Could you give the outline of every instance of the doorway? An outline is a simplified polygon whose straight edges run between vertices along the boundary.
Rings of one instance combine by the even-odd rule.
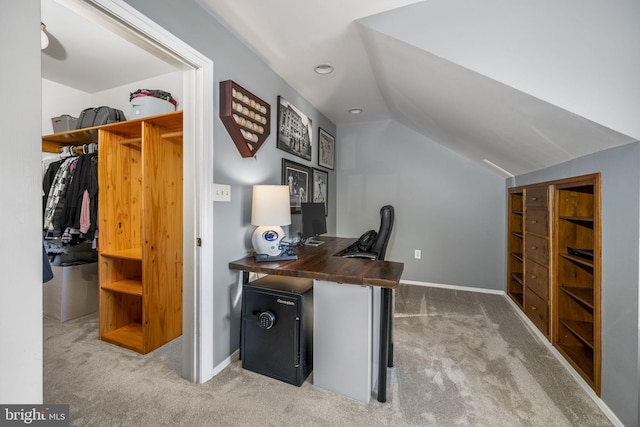
[[[182,72],[182,85],[184,120],[183,151],[183,219],[183,312],[182,377],[196,383],[204,382],[213,377],[213,262],[201,262],[201,260],[213,260],[213,202],[211,198],[213,178],[213,123],[208,118],[213,116],[213,62],[169,33],[127,4],[113,0],[58,0],[60,4],[91,22],[133,43],[140,48],[166,61],[176,64]]]

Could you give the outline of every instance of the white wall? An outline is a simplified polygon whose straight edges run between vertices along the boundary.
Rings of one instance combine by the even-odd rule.
[[[2,0],[0,18],[0,54],[4,64],[15,64],[3,67],[2,76],[2,92],[3,100],[0,104],[0,115],[3,125],[2,151],[3,165],[0,169],[0,196],[3,207],[0,211],[0,234],[3,240],[0,250],[0,403],[42,404],[42,279],[41,200],[40,155],[41,150],[40,107],[41,90],[40,83],[40,0],[9,1]]]
[[[163,75],[90,94],[46,79],[42,79],[42,127],[44,135],[53,133],[51,118],[66,114],[77,118],[83,109],[105,105],[122,110],[127,118],[131,119],[130,114],[129,94],[139,89],[159,89],[170,93],[178,102],[177,110],[181,110],[182,92],[182,71],[177,71]]]

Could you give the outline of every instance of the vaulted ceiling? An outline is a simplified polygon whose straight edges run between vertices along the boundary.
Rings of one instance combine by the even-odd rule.
[[[508,0],[394,0],[281,0],[274,2],[257,2],[250,0],[196,0],[257,53],[265,62],[336,124],[391,118],[471,159],[492,165],[516,175],[640,139],[640,12],[640,2],[629,0],[602,2],[598,0],[527,0],[516,2]],[[325,63],[332,65],[336,71],[326,76],[314,73],[313,66]],[[347,111],[351,108],[362,108],[364,113],[354,116]]]
[[[197,3],[224,25],[318,109],[339,126],[344,123],[378,120],[395,120],[503,176],[521,174],[640,139],[640,9],[638,0],[521,0],[424,0],[279,0],[270,2],[247,0],[183,0]],[[52,44],[43,54],[43,77],[58,81],[65,78],[77,86],[88,73],[85,67],[80,75],[73,75],[72,58],[84,58],[85,65],[98,64],[95,73],[103,73],[93,80],[110,84],[116,78],[132,81],[150,77],[148,69],[159,75],[174,68],[121,40],[115,45],[107,31],[59,9],[55,0],[42,0],[43,19],[52,35]],[[323,76],[312,71],[315,65],[327,63],[334,67],[334,72]],[[77,43],[85,45],[80,55],[71,46]],[[349,108],[362,108],[361,115],[349,114]],[[87,83],[86,92],[102,90]],[[81,35],[67,24],[72,18]],[[113,60],[125,56],[125,64]],[[109,53],[112,46],[118,54]]]

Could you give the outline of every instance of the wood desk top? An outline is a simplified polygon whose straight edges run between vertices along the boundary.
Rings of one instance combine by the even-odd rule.
[[[354,258],[342,258],[339,254],[346,250],[348,246],[358,240],[353,238],[317,237],[313,239],[326,242],[319,246],[299,246],[294,249],[294,253],[298,256],[297,260],[266,262],[256,262],[253,256],[246,257],[229,263],[229,268],[243,271],[274,275],[290,276],[323,280],[334,282],[397,289],[404,267],[404,263]]]

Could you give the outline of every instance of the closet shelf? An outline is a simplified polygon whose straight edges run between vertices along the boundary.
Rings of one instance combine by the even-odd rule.
[[[115,123],[87,128],[67,131],[49,135],[42,136],[42,151],[47,152],[57,153],[62,146],[84,144],[98,141],[99,135],[99,131],[105,130],[125,138],[140,140],[142,122],[155,126],[161,126],[163,130],[162,138],[173,139],[182,139],[183,115],[181,111],[146,117]]]
[[[103,251],[99,254],[106,257],[123,259],[136,260],[142,260],[142,248],[131,248],[131,249]]]
[[[142,279],[126,279],[121,281],[101,285],[101,289],[115,292],[137,296],[142,296],[143,293],[142,288]]]
[[[143,346],[143,342],[142,325],[138,323],[132,323],[107,333],[104,333],[101,338],[104,341],[138,352],[142,352]]]

